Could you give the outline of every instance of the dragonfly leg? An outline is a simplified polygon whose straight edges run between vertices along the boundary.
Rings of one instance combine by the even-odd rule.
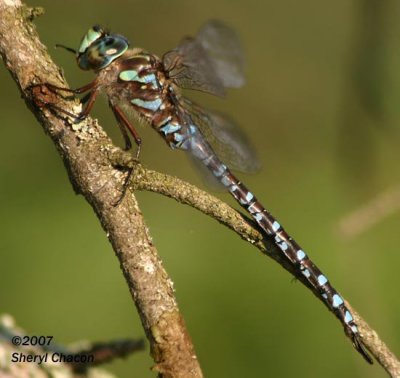
[[[64,114],[74,119],[77,124],[87,117],[91,110],[93,106],[98,93],[96,86],[96,82],[94,81],[82,87],[76,89],[72,89],[60,87],[48,83],[42,84],[36,84],[31,86],[30,89],[34,97],[36,102],[39,107],[45,107],[50,109]],[[90,91],[83,99],[82,103],[86,103],[85,107],[81,113],[77,115],[63,109],[54,103],[58,100],[54,97],[54,93],[58,91],[63,91],[74,94],[79,94],[84,93]]]
[[[63,91],[69,93],[76,94],[80,94],[93,90],[96,86],[96,81],[93,81],[81,87],[74,89],[67,88],[63,87],[59,87],[49,83],[41,84],[37,84],[34,86],[39,86],[44,85],[48,88],[53,91]]]
[[[86,104],[84,108],[80,114],[76,116],[75,115],[76,120],[75,123],[78,123],[85,119],[88,116],[92,109],[98,94],[98,90],[99,89],[95,88],[84,97],[84,102],[86,102]]]
[[[141,148],[142,141],[138,132],[137,131],[127,118],[121,109],[117,105],[109,104],[117,120],[120,129],[125,141],[125,146],[124,150],[130,150],[132,146],[129,138],[127,132],[128,129],[134,139],[137,146],[136,159],[139,159]]]
[[[125,151],[131,149],[132,145],[127,132],[128,129],[134,139],[137,146],[135,160],[138,161],[140,156],[141,148],[142,141],[138,133],[134,127],[127,118],[121,109],[117,105],[109,104],[117,120],[117,122],[123,136],[125,143]],[[114,206],[118,206],[123,199],[129,186],[134,171],[134,167],[132,166],[126,168],[128,172],[123,185],[121,195],[118,200],[114,204]]]

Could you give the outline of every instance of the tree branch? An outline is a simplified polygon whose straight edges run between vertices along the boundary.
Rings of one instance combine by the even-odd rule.
[[[112,148],[112,143],[94,119],[89,118],[77,125],[68,124],[69,120],[57,117],[45,108],[39,109],[32,100],[30,86],[35,83],[49,82],[66,88],[66,84],[59,70],[51,60],[45,48],[40,42],[34,27],[30,20],[33,11],[25,7],[18,0],[0,0],[0,52],[6,66],[15,80],[26,102],[54,143],[63,160],[73,186],[76,192],[82,194],[94,209],[107,235],[120,262],[122,270],[139,313],[145,331],[150,343],[152,356],[156,364],[155,368],[162,377],[202,377],[202,373],[183,319],[174,296],[172,283],[162,265],[147,229],[135,197],[129,194],[119,206],[112,205],[119,196],[121,186],[125,174],[116,170],[111,164],[108,158],[108,150]],[[80,106],[78,101],[57,100],[59,106],[74,113]]]
[[[382,222],[390,216],[400,211],[400,185],[397,184],[383,191],[370,200],[365,202],[358,208],[343,216],[338,222],[335,230],[340,237],[351,239],[359,236],[367,232],[371,232],[371,228]]]
[[[221,223],[234,231],[243,239],[249,242],[259,249],[262,253],[273,259],[311,290],[318,299],[321,300],[319,293],[301,276],[299,276],[295,268],[287,260],[283,258],[279,250],[272,241],[263,239],[263,235],[257,230],[253,222],[249,220],[226,204],[207,193],[200,190],[192,185],[173,177],[146,169],[138,165],[137,172],[133,179],[133,188],[140,190],[152,191],[166,196],[172,198],[181,203],[186,204],[212,217]],[[367,323],[352,307],[347,300],[346,305],[352,312],[359,329],[363,343],[367,346],[371,353],[383,368],[393,377],[400,377],[400,363],[394,354],[380,338],[376,331],[370,327]]]
[[[60,118],[47,109],[34,106],[35,100],[27,89],[31,84],[47,82],[65,87],[66,83],[38,39],[30,20],[31,10],[21,7],[20,1],[0,0],[0,51],[7,66],[20,88],[24,99],[55,144],[63,159],[71,181],[76,191],[84,196],[96,212],[121,264],[122,269],[151,345],[151,352],[156,364],[156,368],[163,377],[201,377],[202,373],[195,357],[194,350],[180,314],[173,293],[171,282],[162,266],[144,223],[138,204],[133,194],[129,194],[117,208],[112,205],[120,194],[124,173],[116,170],[110,161],[131,160],[130,156],[114,146],[95,120],[89,118],[75,126],[68,117]],[[233,230],[244,239],[256,246],[259,250],[275,260],[293,275],[298,276],[295,268],[285,259],[272,241],[265,238],[247,218],[219,200],[193,186],[175,178],[146,169],[137,163],[131,189],[146,190],[162,194],[195,208],[212,217]],[[364,343],[379,362],[391,376],[400,376],[400,365],[396,358],[363,319],[353,310]],[[51,101],[66,110],[75,113],[80,111],[80,104],[75,101],[69,101],[55,96]],[[320,299],[319,293],[300,275],[298,279]],[[49,92],[39,95],[52,96]]]

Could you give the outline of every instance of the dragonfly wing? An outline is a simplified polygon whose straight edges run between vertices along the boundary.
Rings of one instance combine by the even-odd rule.
[[[256,173],[260,168],[260,164],[255,150],[246,136],[236,124],[225,115],[212,111],[204,109],[186,98],[182,98],[181,103],[190,116],[192,120],[209,143],[215,152],[230,168],[246,173]]]
[[[212,61],[217,75],[222,81],[224,86],[227,87],[235,88],[243,86],[245,82],[244,69],[244,54],[238,37],[235,31],[217,20],[212,20],[205,24],[200,30],[196,38],[208,54]]]
[[[187,89],[193,89],[213,94],[219,96],[224,96],[225,92],[223,83],[213,67],[213,63],[200,43],[194,38],[186,37],[176,49],[168,52],[163,57],[164,68],[169,72],[169,76],[179,87]]]
[[[245,83],[243,71],[243,54],[236,33],[230,28],[218,21],[209,21],[200,30],[196,37],[186,37],[177,48],[166,53],[163,57],[164,68],[169,72],[169,76],[178,86],[188,89],[193,89],[211,93],[219,96],[223,96],[225,92],[225,87],[240,87]]]

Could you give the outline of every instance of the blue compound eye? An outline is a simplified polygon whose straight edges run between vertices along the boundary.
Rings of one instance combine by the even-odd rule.
[[[81,41],[78,51],[82,54],[97,40],[101,38],[104,34],[104,33],[100,26],[99,25],[95,25],[90,29],[88,31],[84,36]]]
[[[109,34],[103,30],[100,26],[96,25],[90,29],[82,39],[78,52],[77,59],[79,67],[84,70],[98,70],[106,67],[125,52],[129,48],[129,43],[125,37],[115,34]]]

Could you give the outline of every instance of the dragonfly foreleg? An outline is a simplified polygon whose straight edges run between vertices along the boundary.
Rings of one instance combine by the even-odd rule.
[[[142,141],[138,133],[134,127],[127,118],[121,109],[117,105],[113,105],[110,101],[110,106],[116,118],[119,127],[123,136],[125,143],[124,151],[130,150],[132,146],[130,139],[127,132],[128,129],[134,139],[137,146],[135,161],[138,162],[141,150],[141,145]],[[124,168],[126,168],[128,172],[123,184],[122,188],[121,195],[118,200],[114,204],[114,206],[118,206],[120,204],[124,197],[131,181],[134,170],[134,166],[126,166],[125,164]],[[120,163],[119,166],[123,166]]]
[[[84,98],[84,102],[86,102],[86,104],[83,110],[76,117],[75,123],[78,123],[85,119],[88,116],[92,109],[98,94],[98,92],[97,88],[94,88]]]
[[[93,81],[81,87],[74,89],[63,87],[59,87],[49,83],[41,84],[36,84],[39,85],[44,85],[51,90],[55,92],[58,91],[63,91],[68,93],[77,94],[81,94],[86,92],[91,91],[96,87],[96,81]]]
[[[34,97],[36,104],[40,107],[44,107],[49,109],[66,115],[74,119],[77,124],[88,116],[93,106],[98,93],[95,80],[85,86],[75,89],[59,87],[49,83],[37,84],[31,86],[30,89]],[[62,91],[74,94],[80,94],[91,91],[80,101],[86,105],[83,110],[77,115],[64,109],[57,105],[56,106],[57,99],[54,94],[58,91]]]

